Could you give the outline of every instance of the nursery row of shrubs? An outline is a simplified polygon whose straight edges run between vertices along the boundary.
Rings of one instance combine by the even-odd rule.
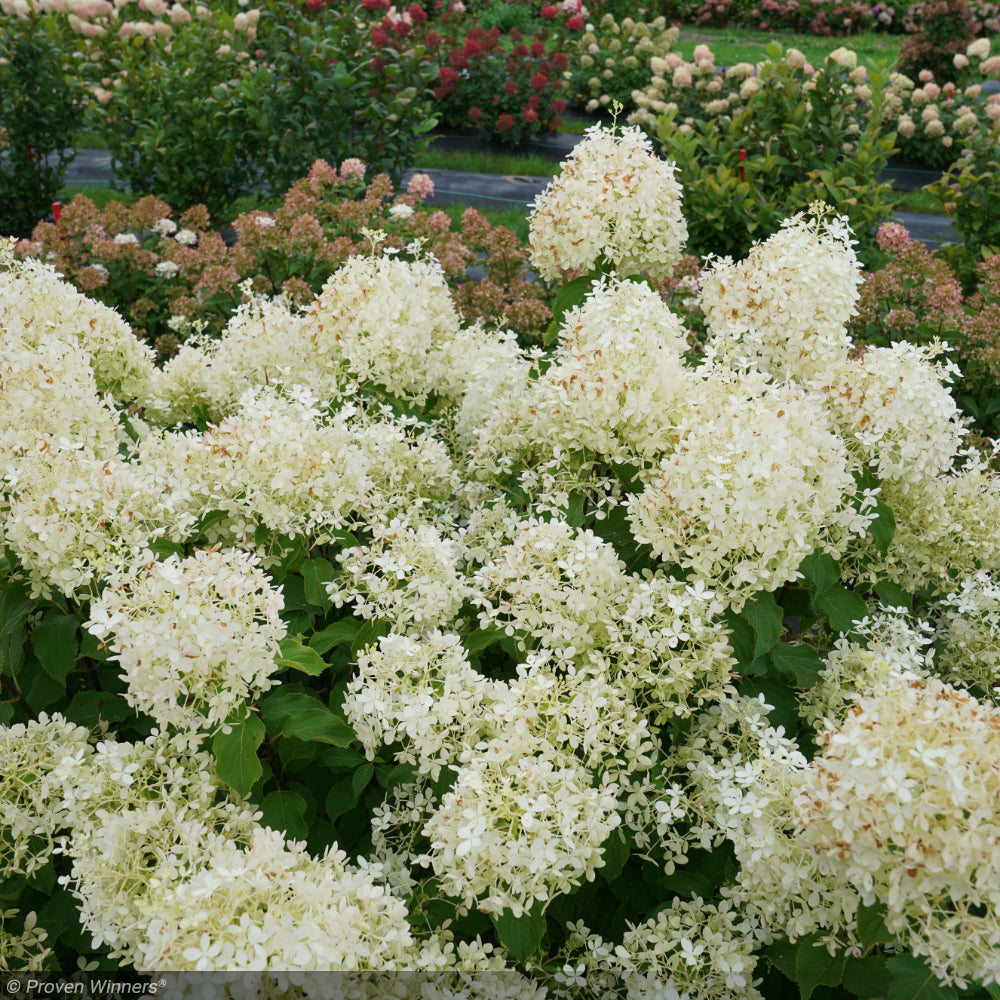
[[[529,35],[485,27],[482,18],[455,2],[428,15],[418,3],[399,10],[386,0],[367,0],[353,12],[342,5],[298,5],[275,1],[252,8],[222,3],[207,7],[144,1],[137,6],[114,5],[108,0],[79,3],[3,0],[0,22],[0,219],[9,231],[29,231],[58,192],[71,139],[85,127],[110,151],[117,176],[137,194],[154,194],[182,207],[205,204],[213,214],[249,187],[285,191],[310,161],[355,156],[398,181],[402,169],[416,161],[436,122],[473,129],[509,144],[558,125],[568,105],[599,112],[617,103],[654,137],[670,113],[682,137],[698,122],[709,140],[737,149],[755,146],[744,125],[761,117],[757,92],[765,75],[749,64],[718,68],[709,48],[700,45],[691,61],[676,54],[677,30],[662,17],[643,20],[578,10],[574,0],[544,8],[543,26]],[[806,92],[826,110],[812,114],[828,161],[857,146],[850,129],[862,130],[865,117],[878,118],[875,134],[895,133],[899,155],[938,167],[949,166],[961,150],[996,133],[1000,96],[982,93],[982,83],[997,76],[999,59],[963,0],[950,1],[940,18],[931,2],[905,43],[896,77],[837,58],[849,77],[788,53],[798,95]],[[869,115],[871,103],[883,89],[888,94],[879,114]],[[850,128],[841,138],[829,134],[843,125]],[[149,114],[167,105],[171,115]]]

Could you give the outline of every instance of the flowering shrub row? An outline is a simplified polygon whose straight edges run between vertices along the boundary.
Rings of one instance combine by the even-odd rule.
[[[925,0],[776,0],[662,0],[655,9],[669,20],[692,26],[728,27],[739,24],[749,28],[764,31],[807,33],[824,36],[839,35],[846,36],[871,31],[885,31],[894,33],[913,32],[920,29]],[[996,33],[1000,7],[992,0],[968,0],[969,11],[976,24],[974,30]]]
[[[357,995],[725,1000],[810,994],[818,982],[840,997],[880,994],[982,1000],[1000,975],[1000,869],[991,832],[999,823],[1000,484],[965,438],[965,421],[948,388],[955,371],[935,342],[855,349],[848,332],[863,282],[847,222],[819,203],[788,219],[743,260],[715,259],[700,278],[708,342],[691,358],[684,324],[644,280],[679,263],[688,228],[676,173],[636,130],[591,131],[535,207],[531,262],[560,286],[551,349],[524,351],[502,324],[462,323],[440,264],[418,252],[383,253],[384,234],[368,231],[372,253],[350,256],[302,311],[267,296],[243,304],[214,343],[190,342],[161,370],[117,312],[79,293],[45,264],[4,251],[0,275],[3,582],[0,729],[0,868],[9,881],[0,958],[28,969],[105,961],[147,970],[281,971],[251,987],[293,997],[319,994],[307,970],[439,971],[445,984],[375,976],[357,980]],[[250,988],[230,978],[213,985],[235,1000]]]
[[[813,68],[799,50],[772,48],[770,62],[757,67],[745,62],[720,70],[708,45],[698,46],[691,61],[673,52],[651,59],[652,80],[643,91],[633,91],[633,102],[639,107],[627,119],[655,134],[665,114],[684,136],[696,130],[731,133],[731,151],[754,146],[752,134],[760,92],[769,89],[765,81],[786,73],[774,66],[787,66],[793,73],[798,101],[786,102],[785,121],[770,120],[774,131],[763,136],[771,148],[786,128],[796,132],[796,118],[815,114],[816,105],[833,130],[821,138],[804,134],[796,145],[807,157],[822,146],[828,153],[846,143],[853,147],[855,137],[871,124],[895,133],[898,156],[942,168],[952,163],[975,134],[984,137],[996,134],[1000,120],[1000,93],[983,93],[982,84],[1000,71],[1000,56],[990,56],[990,40],[983,38],[971,42],[953,61],[951,79],[936,83],[930,70],[921,73],[918,82],[896,72],[885,81],[879,71],[858,65],[856,53],[841,47],[829,55],[825,67]],[[872,180],[879,172],[874,161],[870,163]],[[741,136],[742,122],[749,127]]]
[[[502,315],[524,344],[539,341],[551,318],[545,286],[525,279],[526,250],[508,228],[491,226],[477,210],[467,209],[456,233],[447,214],[419,207],[434,187],[425,175],[414,175],[405,193],[397,193],[384,173],[365,182],[366,165],[353,157],[336,169],[319,160],[288,192],[274,214],[252,210],[235,220],[236,243],[229,248],[212,228],[203,206],[174,217],[169,203],[150,195],[128,206],[112,202],[101,212],[82,194],[63,209],[58,223],[39,223],[30,239],[17,244],[17,254],[48,260],[78,288],[107,305],[120,308],[137,336],[154,346],[161,359],[174,355],[181,341],[197,330],[204,337],[217,337],[247,293],[270,296],[283,295],[295,306],[311,301],[330,275],[351,256],[371,248],[362,231],[375,227],[385,232],[385,245],[399,251],[418,239],[440,264],[457,304],[468,321]],[[483,267],[483,280],[470,281],[465,271],[475,263]]]
[[[435,71],[422,44],[375,49],[367,27],[348,10],[332,7],[311,14],[280,0],[252,7],[232,2],[212,6],[145,0],[136,6],[102,0],[21,4],[6,0],[4,30],[41,39],[55,52],[76,52],[72,73],[89,94],[87,124],[101,134],[117,176],[136,193],[157,194],[182,209],[201,203],[217,214],[239,193],[263,184],[276,191],[286,188],[301,174],[302,164],[326,156],[337,160],[359,152],[371,166],[396,176],[411,163],[433,121],[429,87]],[[151,107],[170,107],[170,115],[150,115]],[[14,72],[30,79],[30,66],[18,65]]]

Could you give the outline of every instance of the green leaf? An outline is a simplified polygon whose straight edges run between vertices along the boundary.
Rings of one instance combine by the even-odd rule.
[[[602,846],[603,855],[605,864],[599,871],[602,876],[606,881],[611,882],[619,877],[630,855],[630,846],[621,829],[616,829],[611,833]]]
[[[796,945],[786,940],[781,940],[770,946],[764,954],[770,963],[792,981],[796,981]]]
[[[265,731],[263,722],[255,715],[249,715],[246,719],[231,724],[231,732],[227,734],[221,732],[214,737],[212,747],[216,760],[216,768],[219,779],[243,797],[248,795],[255,782],[262,776],[262,769],[256,753],[264,739]]]
[[[996,983],[991,983],[984,988],[990,996],[996,1000],[1000,1000],[1000,984]]]
[[[389,624],[383,621],[364,621],[351,644],[351,657],[355,658],[367,648],[372,645],[377,645],[378,639],[387,635],[391,630]]]
[[[284,833],[288,840],[305,840],[308,835],[308,828],[304,816],[307,806],[306,800],[296,792],[281,790],[271,792],[265,796],[260,808],[262,813],[261,825]]]
[[[885,607],[900,607],[909,611],[912,607],[912,598],[903,587],[889,581],[884,581],[876,584],[874,590]]]
[[[317,676],[327,669],[327,665],[315,649],[302,645],[296,637],[291,637],[279,641],[281,654],[277,661],[279,666],[296,669],[312,676]]]
[[[744,606],[738,617],[744,620],[751,628],[754,638],[752,654],[748,659],[752,662],[770,651],[778,640],[782,631],[782,612],[772,593],[760,593],[751,598]]]
[[[332,603],[325,587],[336,575],[336,571],[332,564],[323,557],[302,561],[301,573],[304,580],[306,600],[312,605],[321,608],[329,608]]]
[[[328,817],[333,823],[340,816],[349,811],[357,804],[360,795],[354,793],[351,779],[345,779],[333,785],[330,789],[325,800],[325,809]]]
[[[317,702],[314,706],[288,717],[282,726],[281,736],[293,736],[304,741],[310,741],[345,747],[352,743],[357,737],[345,720]]]
[[[346,619],[335,622],[313,635],[309,641],[309,646],[322,656],[335,647],[353,641],[361,627],[361,623],[353,619]]]
[[[833,586],[816,595],[813,601],[814,609],[829,616],[831,627],[836,631],[846,633],[850,631],[855,623],[866,617],[869,613],[867,606],[859,594],[839,586]]]
[[[32,646],[44,671],[54,680],[61,684],[65,684],[65,679],[75,666],[78,649],[77,631],[80,623],[75,616],[63,614],[55,609],[45,613],[32,632],[31,637]]]
[[[886,994],[887,1000],[958,1000],[959,995],[954,989],[942,985],[927,966],[923,959],[910,955],[896,955],[886,962],[892,977]]]
[[[94,728],[101,720],[110,723],[121,722],[134,716],[135,712],[121,696],[102,691],[86,690],[75,694],[65,711],[66,718],[78,725]]]
[[[895,940],[895,936],[886,926],[884,918],[886,913],[886,907],[881,905],[859,907],[857,922],[858,939],[866,953],[877,944],[890,943]]]
[[[480,652],[504,638],[505,634],[504,630],[496,626],[490,626],[486,628],[476,629],[463,638],[463,644],[468,653],[472,654]]]
[[[357,768],[352,776],[351,781],[352,791],[357,799],[359,798],[374,776],[375,770],[374,765],[368,762],[366,762]]]
[[[872,955],[861,959],[848,959],[842,981],[844,989],[856,996],[873,1000],[885,997],[891,978],[884,955]]]
[[[815,943],[819,935],[811,935],[800,940],[797,945],[795,967],[795,979],[799,986],[802,1000],[808,1000],[815,988],[822,985],[835,986],[842,981],[846,959],[843,954],[830,955],[826,948]]]
[[[896,529],[896,522],[891,508],[879,499],[875,508],[877,515],[876,519],[869,527],[869,532],[875,540],[877,547],[882,555],[886,554],[894,537]]]
[[[839,580],[839,566],[829,554],[816,550],[800,564],[799,570],[820,595]]]
[[[779,641],[771,651],[771,658],[776,668],[783,672],[792,674],[798,687],[804,689],[810,688],[818,682],[820,673],[823,668],[823,662],[816,651],[809,645],[792,645]]]
[[[552,309],[553,318],[549,330],[554,331],[556,338],[563,323],[566,313],[583,302],[589,293],[595,280],[599,276],[593,273],[580,276],[561,286],[555,298]]]
[[[545,920],[541,904],[536,902],[530,910],[525,912],[519,917],[515,917],[509,908],[499,915],[494,915],[492,919],[501,943],[515,959],[523,960],[538,949],[545,931]]]

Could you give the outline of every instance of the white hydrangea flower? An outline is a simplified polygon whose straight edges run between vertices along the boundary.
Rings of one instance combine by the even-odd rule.
[[[170,489],[192,518],[216,510],[225,511],[229,518],[215,527],[219,539],[252,545],[256,527],[261,524],[275,534],[321,539],[346,525],[355,509],[368,502],[371,489],[367,460],[348,427],[347,413],[323,423],[315,398],[305,391],[292,393],[289,399],[273,389],[247,393],[236,413],[203,432],[168,432],[149,436],[139,446],[140,464],[150,477]]]
[[[960,373],[951,362],[933,360],[940,351],[939,345],[919,346],[901,341],[889,347],[875,348],[826,372],[814,385],[824,396],[841,432],[857,456],[875,470],[880,479],[918,483],[952,469],[962,445],[966,423],[946,384]]]
[[[702,279],[701,303],[711,335],[709,347],[725,359],[749,360],[776,377],[807,381],[816,373],[846,361],[851,342],[844,326],[855,311],[862,275],[846,220],[841,217],[810,219],[800,214],[784,221],[778,233],[752,247],[746,260],[736,264],[729,258],[715,259]]]
[[[85,596],[100,578],[123,569],[145,548],[149,541],[175,528],[177,518],[172,499],[137,468],[119,459],[93,459],[73,449],[61,449],[21,463],[3,529],[6,542],[18,557],[36,595],[53,588],[68,596]]]
[[[555,362],[533,386],[522,406],[521,431],[533,444],[567,451],[586,450],[603,455],[607,461],[638,462],[657,456],[673,444],[676,422],[688,408],[692,382],[699,378],[683,365],[682,355],[686,347],[686,331],[678,317],[671,312],[659,295],[645,284],[629,281],[596,282],[583,305],[570,311],[565,318]],[[506,429],[502,423],[488,430],[504,436]],[[479,445],[484,448],[488,439],[485,434]]]
[[[687,239],[687,227],[681,211],[681,188],[675,176],[675,166],[657,159],[650,142],[638,127],[623,128],[620,135],[600,126],[592,126],[564,163],[562,171],[535,200],[530,221],[531,263],[544,278],[557,279],[561,270],[591,271],[609,265],[620,274],[639,272],[655,275],[669,274],[677,260]]]
[[[458,550],[456,544],[430,525],[408,526],[397,519],[386,525],[374,526],[372,540],[368,545],[346,548],[337,557],[344,574],[327,585],[327,592],[336,607],[351,603],[356,614],[365,619],[380,619],[391,621],[396,632],[445,626],[452,621],[470,591],[463,582],[458,569]]]
[[[692,704],[717,696],[727,683],[732,662],[727,632],[715,622],[723,607],[712,592],[656,576],[639,577],[626,572],[613,547],[588,530],[574,530],[561,521],[528,520],[494,561],[490,559],[475,575],[475,586],[481,594],[481,625],[500,625],[525,648],[529,642],[582,666],[600,661],[637,703],[651,708],[656,721],[689,713]]]
[[[91,458],[105,457],[116,452],[120,429],[119,416],[107,399],[100,396],[88,352],[78,345],[56,334],[43,334],[27,341],[15,331],[5,329],[0,345],[0,452],[4,466],[33,451],[50,449],[62,441],[76,445]]]
[[[887,552],[883,555],[870,537],[849,550],[842,564],[843,576],[865,582],[889,580],[909,591],[931,586],[951,591],[957,581],[970,577],[981,571],[1000,572],[1000,542],[995,529],[1000,522],[1000,482],[983,468],[973,465],[953,474],[928,478],[918,483],[888,480],[882,485],[879,497],[894,513],[895,532]]]
[[[97,386],[103,391],[111,391],[118,400],[130,401],[143,395],[153,372],[153,350],[138,341],[127,324],[115,310],[88,298],[62,279],[51,266],[29,259],[22,261],[14,259],[6,244],[0,244],[0,324],[5,336],[18,337],[26,346],[33,346],[54,333],[90,353]]]
[[[883,904],[887,909],[886,924],[906,950],[925,959],[943,983],[996,982],[1000,977],[996,942],[1000,936],[1000,859],[995,844],[1000,787],[1000,712],[935,679],[926,681],[898,681],[859,701],[841,724],[821,735],[823,751],[809,768],[797,800],[799,841],[819,857],[824,870],[855,889],[865,905]]]
[[[497,764],[484,755],[477,755],[457,769],[457,779],[423,828],[432,846],[425,860],[441,880],[442,890],[488,913],[499,914],[507,907],[518,917],[536,901],[545,901],[580,884],[583,879],[591,880],[604,862],[602,844],[620,823],[615,786],[608,783],[594,788],[592,774],[568,761],[555,762],[540,756],[522,756]]]
[[[933,657],[927,648],[930,644],[929,625],[914,621],[901,609],[893,609],[855,623],[851,638],[840,636],[827,657],[818,683],[799,696],[799,714],[814,728],[827,728],[842,718],[859,693],[869,695],[894,679],[919,679],[927,677],[932,667]]]
[[[407,262],[388,255],[376,257],[353,256],[328,279],[315,303],[309,308],[304,321],[304,331],[327,357],[342,361],[353,376],[385,387],[388,391],[422,401],[433,387],[434,357],[458,331],[460,324],[442,268],[431,258]]]
[[[938,624],[937,635],[940,645],[936,661],[936,670],[950,683],[977,689],[995,698],[1000,692],[1000,586],[991,574],[979,573],[963,581],[958,589],[935,602]]]
[[[636,540],[650,544],[661,560],[688,568],[708,586],[724,592],[737,610],[755,590],[771,590],[797,577],[799,563],[818,546],[839,555],[853,535],[863,534],[875,513],[856,513],[851,502],[856,489],[844,443],[832,430],[820,399],[793,383],[775,386],[756,374],[718,378],[683,434],[674,453],[664,458],[645,490],[629,499],[629,517]]]
[[[28,875],[48,862],[57,837],[68,825],[68,815],[62,796],[62,780],[58,772],[59,763],[66,761],[82,767],[90,752],[89,731],[66,720],[60,715],[49,716],[42,713],[37,721],[0,728],[0,824],[5,832],[0,841],[0,872],[5,877],[17,874]]]
[[[254,297],[236,310],[219,339],[204,343],[186,342],[161,371],[157,370],[142,401],[146,418],[163,427],[192,421],[198,413],[218,422],[235,412],[243,395],[252,388],[306,386],[322,401],[331,400],[340,396],[341,376],[304,330],[301,316],[282,298]]]
[[[134,708],[152,716],[159,726],[211,730],[220,728],[232,714],[273,686],[280,641],[287,631],[280,617],[283,601],[253,555],[233,549],[219,551],[201,550],[183,561],[174,555],[162,561],[151,560],[112,580],[92,606],[85,628],[108,644],[128,686],[125,698]]]

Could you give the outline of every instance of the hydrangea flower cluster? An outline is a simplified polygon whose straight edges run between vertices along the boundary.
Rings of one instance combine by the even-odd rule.
[[[809,219],[802,213],[784,222],[779,232],[754,246],[744,261],[734,262],[729,258],[715,259],[702,279],[701,302],[711,334],[710,344],[719,355],[746,358],[776,377],[807,381],[815,374],[846,361],[851,342],[844,327],[855,311],[862,279],[845,218],[825,218],[820,208],[819,218]]]
[[[1000,776],[1000,712],[937,680],[892,683],[870,697],[860,699],[842,724],[822,735],[823,752],[810,769],[797,797],[799,838],[818,858],[823,871],[858,889],[864,905],[883,904],[887,909],[886,925],[914,954],[924,956],[942,982],[996,981],[1000,976],[995,944],[1000,933],[1000,874],[995,833]]]
[[[674,166],[657,159],[649,142],[638,127],[623,128],[620,135],[593,125],[565,162],[562,173],[537,197],[532,213],[530,239],[532,264],[543,277],[557,278],[561,271],[614,269],[620,275],[638,271],[655,275],[668,273],[679,258],[688,233],[681,209],[681,188],[674,175]],[[564,221],[572,219],[572,230],[567,229]]]
[[[253,555],[233,549],[218,551],[201,550],[185,560],[173,556],[137,567],[135,572],[113,579],[92,605],[87,629],[103,641],[113,636],[108,648],[121,666],[128,689],[126,700],[138,710],[150,715],[160,726],[194,730],[219,728],[231,715],[243,712],[245,704],[273,686],[280,641],[287,631],[279,616],[283,605],[282,595],[273,588]]]

